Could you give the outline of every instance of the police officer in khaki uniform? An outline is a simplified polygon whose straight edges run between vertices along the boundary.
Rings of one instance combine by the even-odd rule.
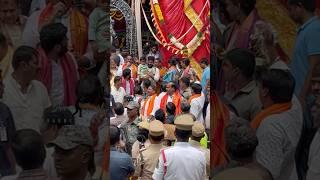
[[[140,136],[140,141],[138,140],[135,141],[132,147],[132,155],[133,161],[135,161],[139,153],[140,149],[147,148],[150,144],[150,142],[148,138],[148,136],[149,135],[144,133],[146,130],[148,134],[149,127],[150,123],[148,121],[144,120],[138,124],[139,130],[138,129],[139,133],[138,136]],[[146,136],[144,140],[143,141],[141,136]],[[140,142],[141,141],[143,142]]]
[[[162,141],[164,137],[164,127],[163,123],[157,120],[153,120],[155,121],[150,122],[149,131],[149,140],[151,144],[147,148],[141,149],[139,154],[137,158],[137,164],[134,176],[139,178],[140,179],[144,180],[148,180],[152,179],[152,175],[156,166],[157,165],[160,154],[161,149],[165,148],[162,144]]]
[[[192,128],[192,134],[191,139],[189,143],[190,143],[192,147],[194,147],[204,153],[205,153],[206,161],[206,171],[208,176],[210,173],[210,150],[201,146],[200,142],[201,140],[205,135],[205,128],[202,123],[197,121],[198,122],[195,122]]]

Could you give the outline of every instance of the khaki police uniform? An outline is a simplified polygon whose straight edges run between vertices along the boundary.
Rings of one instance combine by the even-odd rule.
[[[132,146],[132,154],[131,152],[132,156],[134,162],[135,161],[139,153],[140,149],[140,143],[139,141],[135,141],[133,145]],[[149,130],[149,122],[147,121],[143,121],[138,124],[139,129],[144,129]],[[150,143],[149,139],[146,139],[145,143],[143,145],[145,146],[142,148],[147,148],[150,144]],[[145,137],[147,138],[149,137]]]
[[[161,149],[165,148],[164,147],[161,142],[160,144],[150,144],[148,147],[141,149],[139,154],[137,157],[137,164],[134,176],[139,178],[140,179],[144,180],[148,180],[152,179],[152,175],[156,166],[157,165],[160,154]],[[160,136],[164,135],[164,128],[163,123],[157,120],[153,120],[155,121],[150,122],[149,130],[149,134],[153,136]]]

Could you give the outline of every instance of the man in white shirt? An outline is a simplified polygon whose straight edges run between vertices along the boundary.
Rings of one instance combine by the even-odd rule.
[[[191,85],[191,91],[192,95],[189,100],[190,106],[191,104],[190,113],[193,114],[195,116],[196,120],[200,122],[204,125],[203,110],[204,105],[205,101],[205,96],[202,92],[202,88],[201,84],[196,82]]]
[[[147,59],[147,66],[148,64],[147,74],[142,78],[147,79],[148,79],[154,82],[158,82],[160,78],[160,72],[158,68],[154,66],[154,62],[155,58],[153,56],[149,56]]]
[[[177,138],[177,141],[173,147],[166,149],[162,149],[160,155],[158,164],[153,174],[152,178],[156,180],[177,180],[175,179],[184,180],[198,180],[205,179],[206,175],[206,162],[205,153],[204,153],[193,147],[188,143],[190,137],[192,133],[193,119],[189,114],[179,115],[175,120],[174,123],[176,127],[175,133]]]
[[[124,102],[124,98],[126,94],[125,90],[121,85],[121,78],[120,76],[116,76],[114,79],[114,86],[111,87],[111,94],[114,98],[115,102],[122,103]]]
[[[21,46],[14,52],[12,63],[14,71],[11,75],[7,76],[4,81],[5,89],[4,88],[3,102],[8,105],[8,106],[12,112],[15,124],[17,130],[22,129],[31,129],[35,130],[39,132],[42,121],[43,111],[51,105],[47,91],[44,85],[40,82],[36,80],[37,74],[39,70],[38,55],[37,51],[31,47]]]
[[[148,53],[147,58],[151,56],[153,56],[155,58],[161,58],[161,56],[158,50],[158,48],[156,44],[154,44],[153,46],[152,44],[149,54]]]
[[[157,101],[156,86],[155,84],[151,84],[148,88],[147,92],[148,94],[147,98],[142,101],[141,106],[141,114],[142,120],[146,120],[153,114],[154,114],[157,109],[153,108],[156,106],[154,106]]]

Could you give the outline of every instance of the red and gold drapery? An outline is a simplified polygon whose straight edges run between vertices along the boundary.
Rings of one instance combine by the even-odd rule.
[[[160,40],[160,50],[163,56],[163,65],[167,66],[169,58],[175,55],[179,57],[187,57],[191,60],[191,64],[198,74],[201,74],[201,69],[199,63],[202,58],[206,58],[210,60],[210,10],[210,4],[209,0],[152,0],[150,1],[153,19],[153,23],[157,31],[156,37]]]

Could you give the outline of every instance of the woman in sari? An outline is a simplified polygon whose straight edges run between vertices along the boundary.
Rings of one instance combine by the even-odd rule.
[[[175,79],[175,77],[177,73],[176,63],[177,63],[175,59],[173,57],[169,62],[170,66],[169,70],[167,72],[164,76],[163,78],[163,82],[173,82]]]

